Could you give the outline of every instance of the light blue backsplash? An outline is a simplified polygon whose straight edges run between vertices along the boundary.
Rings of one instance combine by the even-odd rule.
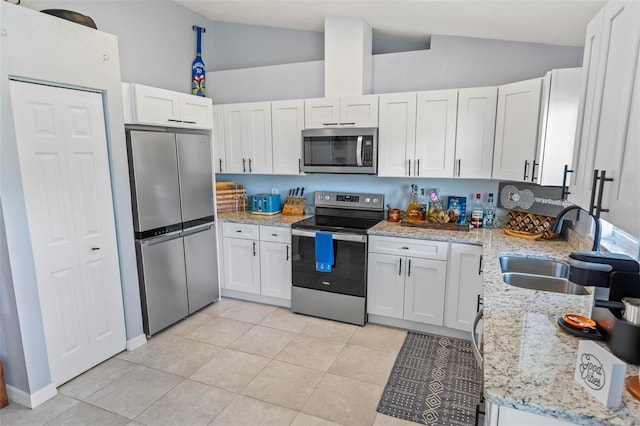
[[[416,178],[394,178],[363,175],[314,174],[295,176],[217,174],[216,181],[233,181],[246,186],[247,195],[253,195],[263,193],[271,193],[272,188],[277,188],[284,201],[290,188],[304,187],[308,205],[312,205],[312,193],[316,191],[343,191],[363,193],[381,193],[385,195],[385,204],[389,204],[394,208],[406,209],[409,197],[411,184],[417,184],[420,189],[440,188],[440,194],[443,201],[447,203],[447,196],[466,196],[468,208],[472,205],[476,193],[481,193],[483,202],[487,201],[488,194],[493,192],[495,201],[497,198],[499,181],[493,180],[470,179]],[[505,214],[499,210],[498,215]]]

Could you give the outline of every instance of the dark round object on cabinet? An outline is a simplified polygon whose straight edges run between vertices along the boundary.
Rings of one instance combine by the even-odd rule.
[[[41,12],[83,25],[94,29],[98,29],[95,23],[91,17],[72,11],[60,9],[46,9],[41,11]]]

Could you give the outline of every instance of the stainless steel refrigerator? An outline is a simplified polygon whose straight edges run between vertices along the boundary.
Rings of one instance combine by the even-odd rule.
[[[211,157],[211,134],[200,132],[159,131],[146,129],[127,128],[127,144],[132,195],[134,225],[144,328],[145,333],[150,336],[218,299],[219,295]]]

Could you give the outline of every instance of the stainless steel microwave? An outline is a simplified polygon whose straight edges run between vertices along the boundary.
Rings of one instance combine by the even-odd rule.
[[[325,128],[323,129],[308,129],[302,131],[302,150],[303,154],[301,170],[307,173],[337,173],[360,174],[377,174],[378,128]]]

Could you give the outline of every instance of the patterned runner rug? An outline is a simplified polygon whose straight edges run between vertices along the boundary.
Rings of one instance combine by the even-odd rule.
[[[419,333],[409,331],[397,358],[376,411],[383,414],[415,422],[434,426],[455,425],[475,425],[476,405],[480,402],[482,373],[477,367],[470,342],[453,338]]]

